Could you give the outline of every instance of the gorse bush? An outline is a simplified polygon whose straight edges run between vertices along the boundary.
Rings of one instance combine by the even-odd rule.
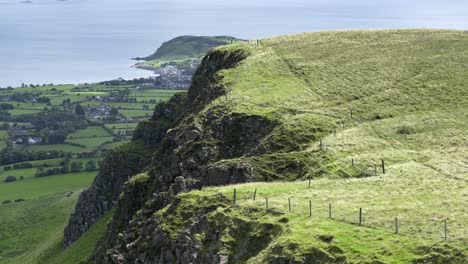
[[[17,181],[17,178],[14,176],[7,176],[4,181],[5,182],[13,182]]]
[[[397,129],[397,134],[403,135],[407,135],[414,134],[416,133],[415,129],[409,126],[402,126],[398,128]]]

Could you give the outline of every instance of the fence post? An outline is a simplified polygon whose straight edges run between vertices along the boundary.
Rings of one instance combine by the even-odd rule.
[[[444,240],[446,241],[448,238],[448,229],[447,220],[444,220]]]
[[[234,188],[233,201],[234,206],[236,203],[236,189]]]
[[[255,201],[256,200],[257,188],[255,188],[253,199]]]
[[[288,202],[289,212],[291,212],[291,200],[292,199],[288,198]]]
[[[352,158],[352,166],[354,166],[354,158]]]
[[[312,203],[310,199],[309,202],[309,217],[312,217]]]
[[[266,199],[266,210],[268,213],[269,208],[268,203],[268,198],[264,198]]]
[[[359,211],[359,225],[363,224],[362,223],[362,208],[360,208]]]
[[[385,174],[385,161],[383,160],[382,159],[381,164],[383,174]]]
[[[332,216],[332,207],[330,202],[329,205],[329,210],[328,214],[329,212],[328,217],[331,218]]]
[[[398,234],[399,230],[398,225],[398,217],[395,217],[395,234]]]
[[[311,185],[311,177],[309,174],[308,179],[308,186],[310,189]]]

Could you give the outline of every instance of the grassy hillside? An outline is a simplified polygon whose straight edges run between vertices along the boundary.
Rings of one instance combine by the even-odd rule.
[[[177,196],[168,207],[132,222],[122,239],[120,251],[129,261],[145,249],[153,250],[146,255],[158,256],[158,249],[176,245],[184,250],[184,243],[210,257],[218,253],[235,263],[290,263],[307,261],[366,263],[463,263],[468,253],[468,217],[466,210],[468,195],[468,68],[468,33],[461,31],[427,30],[383,30],[308,33],[262,40],[259,46],[247,43],[238,43],[217,48],[222,51],[216,54],[225,58],[240,50],[250,55],[237,66],[219,72],[220,78],[200,78],[188,94],[189,98],[214,92],[200,90],[213,88],[215,93],[226,87],[226,94],[209,103],[200,112],[189,114],[182,124],[170,131],[174,134],[196,129],[198,139],[166,141],[185,147],[173,151],[194,152],[194,156],[207,156],[200,149],[227,151],[224,159],[205,166],[231,182],[240,174],[244,179],[278,181],[273,183],[253,183],[231,186],[206,188]],[[115,212],[127,212],[137,208],[125,208],[126,203],[133,205],[138,198],[132,199],[132,191],[121,196],[123,206]],[[215,58],[213,63],[205,62],[205,68],[219,68],[224,58]],[[254,133],[261,134],[259,143],[244,139]],[[144,196],[140,183],[133,193]],[[80,246],[65,253],[75,257]],[[154,229],[156,235],[146,236],[146,228]],[[158,174],[156,181],[174,175]],[[399,234],[395,234],[395,218],[398,219]],[[93,244],[84,236],[86,247]],[[168,167],[177,166],[167,159]],[[448,229],[445,241],[445,222]],[[236,189],[236,203],[232,202]],[[362,213],[361,224],[359,218],[360,208]],[[243,168],[249,173],[243,176]]]
[[[82,190],[90,186],[97,173],[98,162],[102,160],[105,152],[129,141],[139,120],[147,119],[156,103],[167,99],[177,91],[159,90],[153,87],[137,88],[138,84],[126,85],[111,85],[87,84],[85,85],[51,85],[0,90],[3,105],[11,106],[0,111],[0,123],[2,127],[0,133],[0,148],[3,159],[0,168],[0,263],[77,263],[88,258],[98,239],[105,230],[108,218],[97,223],[87,235],[70,249],[63,250],[64,229]],[[32,113],[46,113],[54,111],[64,114],[73,114],[77,103],[85,109],[86,114],[83,118],[89,125],[67,133],[63,144],[14,144],[16,129],[25,130],[27,137],[41,136],[43,131],[33,124],[37,118]],[[105,118],[110,116],[96,108],[102,106],[119,110],[115,120]],[[36,173],[41,170],[47,171],[56,169],[60,171],[49,176],[37,177]],[[33,152],[43,154],[36,156],[29,155],[33,160],[24,159],[20,155]],[[79,172],[71,172],[72,163],[78,163],[82,165]],[[49,98],[51,103],[36,102],[37,98]],[[16,181],[8,183],[4,182],[7,177],[16,177]],[[86,169],[86,164],[90,161],[94,161],[95,167]],[[54,151],[65,152],[59,155],[50,155]],[[99,118],[91,117],[92,112],[99,114]]]
[[[468,67],[468,34],[463,31],[421,30],[382,30],[308,33],[262,40],[258,48],[244,43],[219,48],[224,50],[245,49],[251,54],[239,67],[222,71],[223,81],[230,92],[207,106],[205,113],[221,108],[228,114],[243,114],[260,117],[279,124],[261,143],[260,148],[268,149],[270,154],[220,161],[225,164],[244,162],[254,165],[253,173],[276,179],[313,179],[313,189],[306,189],[304,184],[281,184],[260,186],[263,197],[270,197],[273,206],[284,210],[287,205],[287,197],[291,197],[302,211],[307,211],[307,203],[309,199],[323,217],[330,202],[345,221],[310,221],[305,217],[288,216],[290,223],[288,233],[278,239],[277,243],[302,244],[312,235],[324,233],[334,235],[338,245],[350,259],[359,260],[359,255],[391,262],[406,262],[422,253],[420,247],[439,243],[443,235],[443,220],[449,220],[450,245],[464,247],[467,243],[468,218],[466,212],[468,192]],[[358,209],[363,207],[366,222],[374,227],[370,229],[357,228],[348,222],[355,223]],[[401,236],[389,236],[395,216],[401,219]],[[382,159],[386,165],[384,175],[380,166]],[[251,187],[240,186],[239,189],[253,191]],[[316,242],[319,248],[325,244]],[[407,246],[399,247],[400,242]]]

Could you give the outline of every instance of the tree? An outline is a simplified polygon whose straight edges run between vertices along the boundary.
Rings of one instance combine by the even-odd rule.
[[[81,162],[72,162],[70,167],[70,171],[73,172],[78,172],[82,170],[83,168],[83,163]]]
[[[17,181],[17,178],[14,176],[7,176],[4,181],[5,182],[12,182]]]
[[[85,111],[84,110],[80,104],[77,104],[75,108],[75,114],[80,116],[84,116],[85,115]]]
[[[97,169],[96,164],[97,163],[93,160],[89,160],[86,164],[85,166],[85,170],[88,171],[93,171]]]
[[[117,109],[113,107],[112,109],[111,107],[110,114],[113,115],[117,115],[119,113]]]
[[[50,103],[50,98],[46,97],[39,97],[35,100],[39,103],[51,104]]]

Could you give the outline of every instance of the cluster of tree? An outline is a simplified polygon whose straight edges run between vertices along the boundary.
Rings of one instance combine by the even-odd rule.
[[[39,87],[42,85],[36,84],[37,85],[33,84],[28,84],[30,85],[23,83],[22,82],[21,87],[24,88],[28,87],[33,88]],[[53,83],[48,83],[50,84],[42,84],[43,87],[48,86],[53,86]]]
[[[135,130],[119,130],[115,132],[115,135],[120,136],[131,136],[133,135],[133,131]]]
[[[14,169],[20,169],[31,168],[34,166],[30,163],[26,162],[22,163],[17,163],[11,166],[9,165],[3,167],[4,172],[5,171],[9,171],[13,168]]]
[[[75,114],[79,116],[85,116],[85,112],[83,108],[80,104],[77,104],[75,108]]]
[[[16,203],[25,201],[24,199],[20,198],[19,199],[15,199],[14,202]],[[14,201],[8,200],[6,200],[1,203],[3,204],[9,204],[13,202]]]
[[[8,130],[10,128],[10,124],[8,123],[3,123],[1,124],[0,125],[0,130]]]
[[[8,176],[4,179],[4,182],[9,183],[9,182],[13,182],[17,181],[17,177],[15,176],[10,176],[12,175]],[[22,180],[25,178],[22,176],[21,175],[20,180]]]
[[[24,92],[13,92],[13,93],[2,96],[10,100],[10,101],[23,102],[33,102],[35,99],[37,102],[37,98],[40,97],[40,93]]]
[[[82,171],[95,171],[97,168],[96,162],[94,160],[90,160],[84,164],[83,163],[83,162],[76,161],[72,162],[71,163],[69,159],[65,159],[67,160],[62,161],[60,167],[51,168],[39,167],[35,173],[35,177],[41,177],[55,175],[59,174],[74,173]]]
[[[0,153],[0,166],[5,165],[16,163],[31,161],[37,160],[41,160],[57,158],[66,157],[71,157],[73,153],[68,153],[61,151],[54,150],[50,151],[42,151],[36,152],[19,150],[11,150],[3,149]]]
[[[35,126],[39,130],[47,128],[51,130],[64,130],[70,133],[76,130],[80,129],[84,129],[87,127],[88,123],[85,118],[66,112],[58,110],[52,109],[51,111],[28,115],[24,118],[24,122],[29,122]]]
[[[38,97],[37,99],[36,97],[36,102],[39,103],[44,103],[50,105],[51,103],[50,98],[46,97]]]
[[[143,83],[153,82],[154,80],[154,78],[133,78],[135,79],[128,80],[122,79],[118,79],[114,80],[106,81],[99,83],[100,84],[108,86],[113,86],[130,85],[145,84]]]
[[[13,104],[5,103],[0,103],[0,110],[10,110],[14,109],[14,105]]]

